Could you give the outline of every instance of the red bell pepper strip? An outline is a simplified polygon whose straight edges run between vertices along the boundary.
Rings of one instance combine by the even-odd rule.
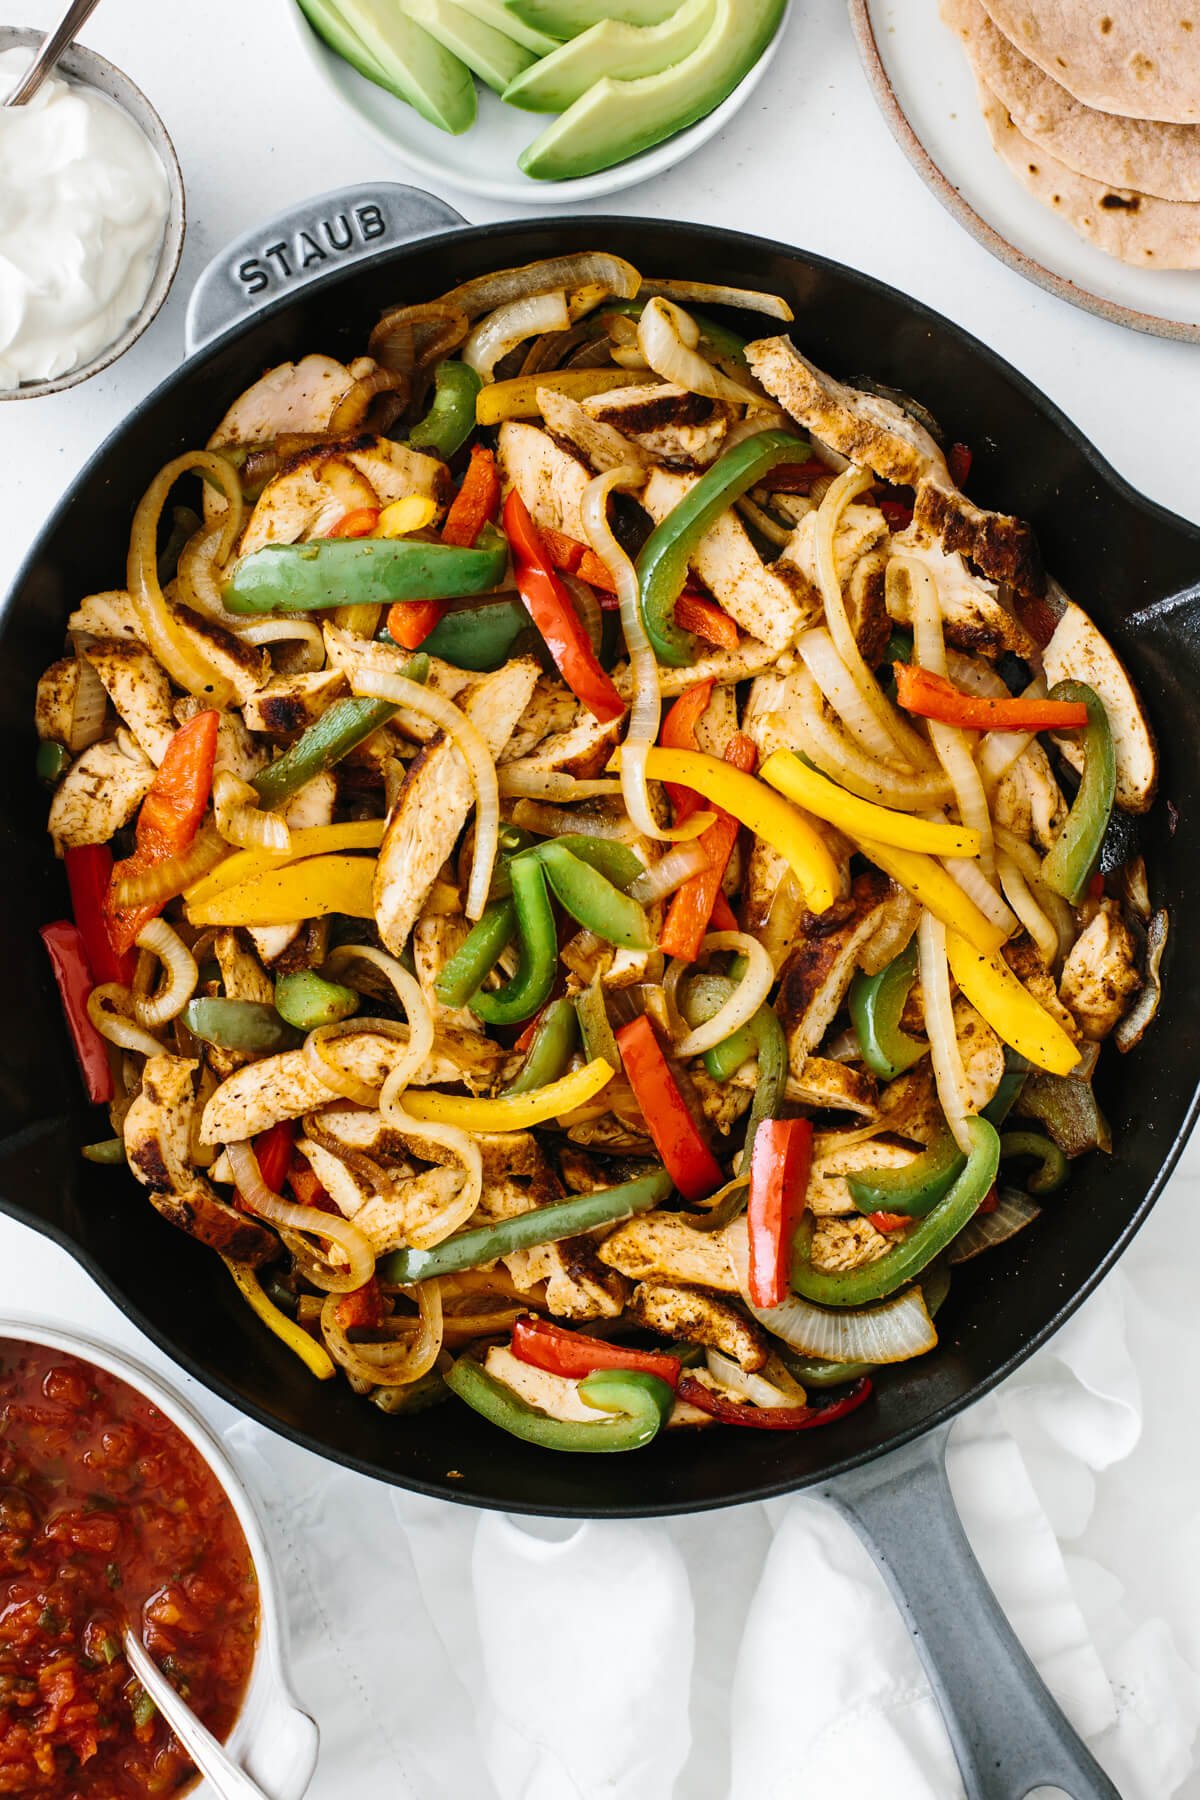
[[[464,479],[449,509],[441,534],[443,543],[473,548],[484,525],[495,518],[500,503],[501,487],[494,454],[490,448],[478,445],[472,448],[470,462]]]
[[[820,478],[832,478],[833,472],[825,464],[814,456],[803,462],[778,464],[770,472],[764,484],[771,492],[808,494]]]
[[[89,966],[96,984],[118,983],[128,987],[132,982],[135,958],[130,953],[118,957],[110,944],[105,914],[105,903],[112,877],[113,859],[111,850],[106,844],[69,847],[65,852],[64,863],[71,896],[74,919],[83,940]]]
[[[767,1430],[802,1430],[830,1424],[856,1410],[870,1397],[873,1385],[869,1377],[862,1377],[851,1386],[842,1398],[826,1406],[759,1407],[718,1393],[694,1376],[684,1374],[678,1389],[679,1398],[705,1412],[722,1423]]]
[[[694,1202],[706,1197],[722,1183],[723,1175],[686,1103],[664,1055],[650,1019],[643,1013],[622,1027],[615,1035],[626,1074],[667,1172],[683,1197]]]
[[[891,531],[902,531],[912,524],[914,510],[904,502],[886,497],[878,505]]]
[[[512,1351],[518,1360],[565,1378],[581,1378],[598,1369],[625,1369],[658,1376],[675,1389],[678,1385],[682,1367],[680,1359],[666,1353],[634,1350],[558,1326],[536,1317],[525,1317],[518,1320],[513,1328]]]
[[[39,933],[49,956],[64,1013],[89,1100],[94,1103],[106,1103],[113,1098],[114,1085],[105,1042],[88,1017],[87,1002],[94,985],[81,930],[71,921],[58,921],[40,928]]]
[[[291,1165],[295,1130],[292,1120],[283,1120],[259,1134],[254,1141],[254,1150],[263,1182],[274,1194],[281,1194]]]
[[[964,488],[969,477],[973,461],[973,452],[966,444],[958,441],[951,444],[947,453],[947,465],[952,480],[959,489]]]
[[[882,1233],[889,1233],[903,1229],[914,1223],[911,1215],[883,1211],[878,1211],[867,1215],[869,1221],[876,1230]]]
[[[140,810],[135,833],[136,847],[132,856],[114,867],[113,884],[122,876],[143,872],[185,852],[192,844],[210,801],[220,714],[206,709],[176,730]],[[129,951],[142,927],[162,911],[165,900],[120,908],[113,903],[111,885],[105,907],[110,944],[117,957]]]
[[[517,588],[524,603],[548,647],[561,676],[584,706],[603,724],[621,718],[626,708],[611,679],[601,666],[564,585],[553,570],[536,527],[518,491],[512,488],[504,505],[503,523],[512,551]]]
[[[996,1211],[999,1204],[999,1195],[997,1186],[994,1182],[977,1209],[978,1215],[985,1215]]]
[[[617,592],[615,580],[607,566],[591,549],[565,534],[542,527],[540,534],[553,566],[560,571],[577,576],[591,586],[600,590],[604,597],[615,597]]]
[[[386,623],[388,633],[395,643],[409,650],[417,650],[440,621],[445,611],[445,603],[433,600],[395,601],[389,609]]]
[[[287,1181],[298,1203],[323,1211],[333,1212],[339,1210],[306,1159],[298,1153],[292,1156],[287,1173]]]
[[[978,731],[998,730],[1015,731],[1067,730],[1085,727],[1088,721],[1086,705],[1074,701],[978,695],[961,690],[944,677],[900,661],[894,664],[898,702],[904,709],[919,716]]]
[[[710,702],[714,687],[714,678],[707,678],[687,689],[676,700],[663,720],[660,732],[660,742],[664,747],[696,751],[700,748],[697,735],[697,726]],[[680,824],[702,807],[702,797],[693,790],[675,783],[665,783],[674,811],[676,825]]]
[[[713,905],[709,923],[713,931],[731,931],[739,929],[737,918],[723,891],[718,890]]]
[[[704,641],[725,649],[736,650],[739,642],[738,627],[732,618],[714,601],[691,590],[685,590],[675,603],[674,616],[676,625],[692,632]]]
[[[343,516],[324,536],[331,539],[348,539],[369,536],[377,527],[380,515],[379,508],[364,507],[353,510]]]
[[[343,1295],[339,1301],[336,1309],[338,1322],[346,1330],[358,1328],[378,1329],[387,1319],[387,1310],[378,1278],[372,1275],[362,1286]]]
[[[749,1244],[749,1292],[752,1305],[769,1309],[781,1305],[789,1293],[793,1237],[804,1208],[812,1160],[813,1128],[808,1119],[761,1119],[753,1140],[747,1217]]]
[[[683,884],[672,897],[659,943],[664,954],[693,962],[698,956],[711,920],[714,905],[737,840],[740,824],[733,815],[717,808],[717,818],[699,840],[709,857],[709,866]],[[724,760],[745,773],[752,773],[757,760],[756,748],[750,739],[736,732],[726,748]]]

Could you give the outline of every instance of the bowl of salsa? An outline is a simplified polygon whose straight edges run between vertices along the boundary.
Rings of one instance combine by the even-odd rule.
[[[316,1763],[317,1729],[291,1694],[275,1577],[263,1532],[244,1486],[222,1448],[184,1401],[152,1373],[113,1347],[41,1321],[0,1318],[0,1795],[36,1800],[138,1800],[209,1792],[125,1661],[121,1641],[126,1622],[139,1632],[150,1654],[197,1715],[276,1800],[301,1800]]]

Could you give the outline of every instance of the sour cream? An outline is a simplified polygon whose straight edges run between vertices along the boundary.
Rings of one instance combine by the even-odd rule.
[[[95,90],[51,76],[25,106],[0,109],[0,390],[57,377],[85,364],[114,342],[141,308],[154,277],[169,205],[169,188],[163,165],[142,130],[117,106]],[[20,47],[0,53],[0,97],[10,92],[33,58],[30,50]]]

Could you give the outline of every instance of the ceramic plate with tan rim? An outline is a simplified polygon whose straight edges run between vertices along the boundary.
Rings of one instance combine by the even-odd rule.
[[[733,118],[753,93],[776,54],[795,9],[795,0],[788,0],[772,41],[738,86],[717,107],[694,124],[632,158],[591,175],[567,180],[533,180],[522,173],[517,164],[522,151],[550,121],[551,115],[528,112],[503,103],[497,94],[478,81],[478,117],[472,128],[458,136],[439,130],[398,97],[361,76],[319,38],[294,0],[286,1],[303,49],[327,90],[353,115],[372,138],[440,191],[446,186],[494,200],[560,207],[620,191],[663,174],[704,145]]]
[[[1019,184],[994,150],[980,108],[975,82],[960,40],[941,19],[938,0],[848,0],[851,21],[869,81],[894,136],[921,177],[956,219],[1002,262],[1070,303],[1110,320],[1150,334],[1200,342],[1200,272],[1152,271],[1127,265],[1090,244]]]

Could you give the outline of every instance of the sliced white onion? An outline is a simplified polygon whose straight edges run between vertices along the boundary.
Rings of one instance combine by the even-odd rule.
[[[407,1291],[417,1302],[419,1310],[415,1328],[402,1337],[386,1343],[353,1343],[338,1316],[341,1299],[332,1293],[323,1304],[321,1314],[322,1337],[333,1359],[351,1375],[377,1386],[395,1387],[408,1385],[418,1380],[434,1366],[442,1349],[444,1329],[441,1291],[437,1279],[415,1285]]]
[[[997,857],[997,873],[1006,898],[1022,925],[1029,934],[1047,968],[1053,968],[1060,954],[1058,934],[1053,923],[1038,904],[1022,872],[1009,854],[1001,849]]]
[[[202,828],[186,851],[145,869],[137,869],[115,879],[112,892],[114,906],[121,908],[163,902],[184,892],[229,855],[229,847],[210,822]]]
[[[303,1046],[303,1054],[307,1068],[331,1093],[372,1109],[378,1106],[383,1086],[373,1087],[341,1068],[325,1055],[324,1046],[334,1039],[368,1033],[389,1037],[407,1047],[409,1036],[407,1029],[395,1021],[376,1017],[357,1017],[317,1027],[308,1033]]]
[[[762,397],[749,387],[732,380],[699,353],[700,327],[690,315],[670,300],[653,297],[643,310],[638,329],[638,344],[649,367],[664,379],[692,393],[758,408]]]
[[[996,1208],[990,1213],[976,1213],[954,1240],[948,1256],[952,1265],[967,1261],[987,1249],[1007,1241],[1039,1217],[1042,1209],[1023,1191],[1001,1187]]]
[[[301,1206],[284,1199],[265,1185],[252,1143],[248,1140],[229,1142],[225,1148],[240,1198],[249,1212],[269,1223],[295,1232],[318,1235],[337,1247],[346,1257],[347,1269],[328,1272],[328,1281],[319,1280],[321,1269],[310,1266],[306,1271],[318,1286],[329,1286],[330,1291],[343,1292],[362,1286],[374,1273],[375,1257],[371,1244],[359,1228],[339,1213],[328,1213],[318,1208]]]
[[[737,1397],[763,1408],[788,1407],[805,1404],[806,1396],[797,1383],[791,1382],[791,1391],[787,1392],[761,1374],[743,1370],[733,1359],[710,1347],[706,1352],[706,1364],[709,1374],[725,1389]]]
[[[118,1047],[148,1057],[164,1055],[164,1046],[147,1031],[135,1024],[131,1017],[134,1001],[129,990],[116,982],[96,986],[88,996],[87,1007],[88,1017],[101,1036]]]
[[[565,290],[559,290],[528,295],[511,301],[485,316],[472,330],[462,350],[462,361],[474,370],[484,382],[491,382],[496,365],[506,354],[531,337],[568,330],[571,320]]]
[[[291,832],[285,818],[277,812],[262,812],[260,797],[254,788],[228,768],[219,768],[214,774],[212,788],[214,815],[217,830],[225,841],[240,848],[276,854],[288,854],[291,849]]]
[[[588,813],[574,814],[559,806],[535,800],[517,800],[512,810],[512,823],[518,827],[545,837],[577,834],[626,843],[635,835],[635,828],[626,820],[603,819]]]
[[[795,748],[805,753],[822,773],[862,798],[902,811],[922,811],[948,802],[954,793],[943,771],[918,774],[897,769],[894,763],[874,757],[823,715],[821,689],[806,667],[795,667],[789,679],[799,690],[803,704],[788,718]]]
[[[1018,759],[1038,734],[1031,732],[991,732],[986,734],[978,753],[978,763],[985,788],[992,793],[1006,772]],[[1023,699],[1041,699],[1046,697],[1047,686],[1043,675],[1037,674],[1020,694]]]
[[[433,1050],[435,1030],[432,1012],[419,982],[394,956],[374,947],[362,945],[344,945],[335,949],[326,961],[325,972],[332,978],[338,978],[353,961],[365,962],[379,969],[389,981],[405,1014],[408,1026],[408,1043],[401,1057],[388,1073],[378,1097],[381,1112],[399,1096],[415,1075],[428,1060]]]
[[[979,863],[988,876],[994,871],[994,849],[991,816],[981,776],[975,761],[974,735],[944,721],[930,720],[927,725],[934,750],[954,789],[960,822],[980,835]],[[909,576],[914,634],[914,658],[917,666],[936,676],[947,677],[947,656],[944,641],[941,606],[935,578],[926,566],[911,559],[899,559]]]
[[[209,533],[198,532],[190,538],[180,555],[176,580],[176,597],[202,616],[225,626],[238,622],[235,616],[228,613],[223,601],[222,588],[223,565],[222,560],[224,529],[220,526]]]
[[[781,524],[747,495],[743,495],[735,503],[736,508],[757,532],[778,548],[783,548],[790,543],[794,530],[793,526]]]
[[[891,733],[881,724],[859,685],[846,667],[827,629],[819,626],[805,631],[797,641],[796,649],[824,698],[834,710],[848,731],[871,756],[882,759],[897,757],[897,747]]]
[[[315,672],[325,665],[325,650],[320,628],[313,619],[282,615],[273,618],[235,621],[226,628],[242,642],[257,647],[283,642],[293,642],[303,647],[303,655],[289,661],[289,669],[295,672]]]
[[[641,274],[627,261],[609,252],[589,251],[555,257],[473,278],[443,294],[434,305],[463,312],[470,320],[519,299],[557,289],[577,288],[589,283],[603,283],[611,295],[631,300],[641,287]]]
[[[862,656],[846,608],[838,573],[835,547],[837,532],[845,506],[875,480],[871,471],[850,466],[833,482],[817,510],[815,537],[815,554],[818,579],[829,633],[861,699],[896,753],[920,770],[932,765],[928,745],[889,702]]]
[[[761,313],[784,322],[792,322],[794,315],[792,309],[782,297],[766,292],[710,283],[671,279],[647,279],[643,280],[639,294],[650,298],[659,297],[679,303],[721,306]]]
[[[988,920],[1009,935],[1017,929],[1017,918],[977,862],[963,858],[943,858],[942,865],[962,890],[966,893]]]
[[[198,968],[195,959],[176,931],[163,918],[156,918],[145,925],[134,940],[138,948],[150,952],[160,960],[166,972],[166,980],[154,994],[134,996],[134,1013],[139,1024],[149,1029],[160,1027],[179,1015],[194,992],[198,981]]]
[[[234,696],[225,670],[212,661],[183,629],[162,592],[157,573],[157,533],[160,514],[171,487],[183,474],[198,470],[213,481],[224,494],[226,504],[217,554],[222,563],[227,562],[242,527],[243,499],[238,472],[226,458],[212,451],[191,451],[179,456],[160,470],[138,504],[132,525],[127,566],[127,586],[138,624],[138,633],[161,666],[178,686],[219,708],[228,705]]]
[[[922,914],[918,928],[920,975],[926,1029],[938,1098],[948,1125],[964,1154],[971,1154],[972,1140],[967,1125],[970,1110],[967,1083],[954,1022],[949,968],[946,951],[944,923],[926,910]]]
[[[792,1294],[778,1307],[763,1310],[750,1304],[748,1293],[748,1248],[745,1221],[739,1221],[725,1231],[724,1240],[730,1252],[742,1297],[754,1317],[768,1330],[801,1355],[836,1362],[882,1364],[901,1362],[925,1354],[937,1345],[937,1334],[919,1286],[911,1286],[884,1302],[861,1308],[824,1308]]]
[[[446,733],[463,759],[475,793],[476,815],[472,863],[465,905],[466,916],[474,921],[481,917],[487,901],[499,840],[499,795],[496,768],[483,736],[460,708],[435,691],[396,673],[386,647],[338,633],[339,644],[352,658],[348,671],[354,694],[387,700],[433,722]],[[327,636],[338,628],[326,626]]]
[[[1009,688],[991,665],[946,646],[944,650],[945,664],[945,674],[955,685],[963,690],[980,696],[994,698],[1009,698]]]
[[[747,970],[727,1002],[707,1021],[688,1032],[675,1046],[675,1053],[682,1058],[699,1055],[723,1042],[751,1020],[767,999],[775,978],[770,956],[756,937],[740,931],[726,931],[708,934],[703,940],[702,954],[733,950],[747,959]]]
[[[709,856],[701,843],[697,840],[677,845],[644,870],[626,890],[630,897],[647,906],[667,897],[695,875],[709,867]]]
[[[616,797],[621,793],[621,782],[615,777],[583,779],[562,772],[539,769],[527,769],[517,763],[500,766],[497,772],[500,797],[543,799],[562,804],[593,798]]]

